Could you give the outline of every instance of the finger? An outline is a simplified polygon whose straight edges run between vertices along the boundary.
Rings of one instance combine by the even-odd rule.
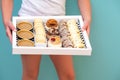
[[[87,30],[88,24],[89,26],[88,22],[85,21],[84,24],[83,28],[82,26],[82,31]]]
[[[16,31],[16,30],[13,24],[11,23],[13,22],[9,22],[9,26],[12,31]]]
[[[90,32],[90,27],[88,25],[87,32],[89,38]]]
[[[11,43],[12,43],[12,37],[10,29],[7,27],[6,29],[6,33]]]
[[[86,30],[87,26],[87,24],[84,24],[84,26],[82,28],[83,31]]]

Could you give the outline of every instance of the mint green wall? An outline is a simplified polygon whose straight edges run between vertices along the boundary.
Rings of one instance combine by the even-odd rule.
[[[93,49],[92,56],[89,57],[85,56],[74,56],[74,63],[76,75],[76,80],[120,80],[120,46],[120,36],[119,38],[120,30],[120,5],[120,1],[118,0],[91,0],[92,8],[92,16],[91,33],[90,38],[91,44]],[[0,14],[0,38],[0,80],[21,80],[22,70],[21,60],[19,55],[12,55],[11,50],[11,45],[8,40],[8,39],[5,34],[5,31],[3,27],[1,13]],[[39,80],[57,80],[57,76],[54,69],[53,65],[48,56],[43,56],[41,64]],[[78,15],[79,13],[77,5],[77,0],[67,0],[67,15]],[[13,0],[15,1],[15,6],[14,10],[13,15],[17,15],[18,10],[21,2],[17,0]]]

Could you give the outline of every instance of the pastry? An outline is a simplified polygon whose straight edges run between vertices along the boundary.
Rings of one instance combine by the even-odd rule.
[[[58,22],[54,19],[50,19],[48,20],[47,21],[45,27],[45,28],[49,35],[50,34],[55,35],[59,34],[58,31]]]
[[[46,37],[42,35],[38,34],[40,35],[35,35],[35,46],[38,47],[46,47],[47,45]]]
[[[63,47],[70,48],[74,47],[73,46],[73,44],[71,40],[70,39],[70,35],[71,37],[69,30],[68,32],[67,23],[65,20],[61,20],[60,23],[59,28],[59,32],[60,34]]]
[[[41,19],[36,19],[35,18],[34,23],[35,37],[35,46],[38,47],[46,47],[47,46],[46,33],[44,28],[43,23]]]
[[[35,29],[35,34],[41,34],[46,35],[45,29],[39,27]]]
[[[58,26],[58,24],[56,20],[54,19],[50,19],[46,22],[46,26],[49,28],[57,28]]]
[[[17,24],[17,28],[20,29],[31,30],[33,27],[31,23],[26,21],[21,21],[23,22],[20,22]]]
[[[72,19],[67,21],[68,29],[70,33],[71,37],[70,35],[70,38],[75,48],[84,48],[86,46],[82,43],[84,42],[82,41],[79,29],[75,19]]]
[[[35,38],[35,42],[38,43],[46,43],[46,36],[45,36],[41,34],[37,35],[36,33]]]
[[[43,23],[42,19],[36,18],[34,21],[34,27],[35,31],[37,27],[38,28],[44,29]]]
[[[35,25],[37,23],[42,23],[43,22],[42,19],[38,18],[35,18],[34,21]]]
[[[48,47],[53,47],[57,48],[58,47],[62,47],[62,45],[60,37],[61,36],[53,35],[49,38],[48,43]]]
[[[35,19],[34,22],[34,26],[35,34],[46,34],[45,31],[42,20],[40,19]]]
[[[32,32],[27,30],[19,30],[18,32],[17,30],[17,35],[19,38],[30,39],[34,37]]]
[[[21,39],[23,40],[18,40],[17,43],[18,46],[34,46],[34,42],[30,40],[26,39]]]

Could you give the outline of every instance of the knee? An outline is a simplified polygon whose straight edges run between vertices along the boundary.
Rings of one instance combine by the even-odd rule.
[[[69,72],[69,71],[66,73],[61,73],[61,75],[59,75],[59,79],[62,80],[75,80],[75,76],[74,72]]]
[[[33,80],[37,80],[39,72],[40,71],[30,70],[26,70],[28,71],[23,71],[23,77],[25,77],[31,80],[32,79]]]
[[[72,72],[68,72],[70,73],[66,74],[67,80],[75,80],[75,74]]]

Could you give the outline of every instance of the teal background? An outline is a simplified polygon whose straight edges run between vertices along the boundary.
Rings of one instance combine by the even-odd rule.
[[[89,56],[75,56],[73,57],[74,61],[74,65],[76,74],[76,80],[120,80],[120,36],[119,37],[120,31],[120,4],[120,0],[91,0],[92,10],[92,16],[91,31],[90,38],[91,44],[93,49],[92,56],[88,57]],[[1,12],[0,14],[0,58],[0,80],[21,80],[22,70],[22,68],[21,59],[19,55],[12,55],[11,51],[12,49],[8,39],[6,36],[5,31],[3,26]],[[58,80],[54,67],[48,56],[43,56],[40,68],[39,80]],[[79,10],[77,4],[77,0],[67,0],[67,6],[66,4],[67,10],[67,15],[79,15]],[[20,7],[21,0],[13,0],[15,1],[14,6],[13,16],[17,15],[18,10]]]

